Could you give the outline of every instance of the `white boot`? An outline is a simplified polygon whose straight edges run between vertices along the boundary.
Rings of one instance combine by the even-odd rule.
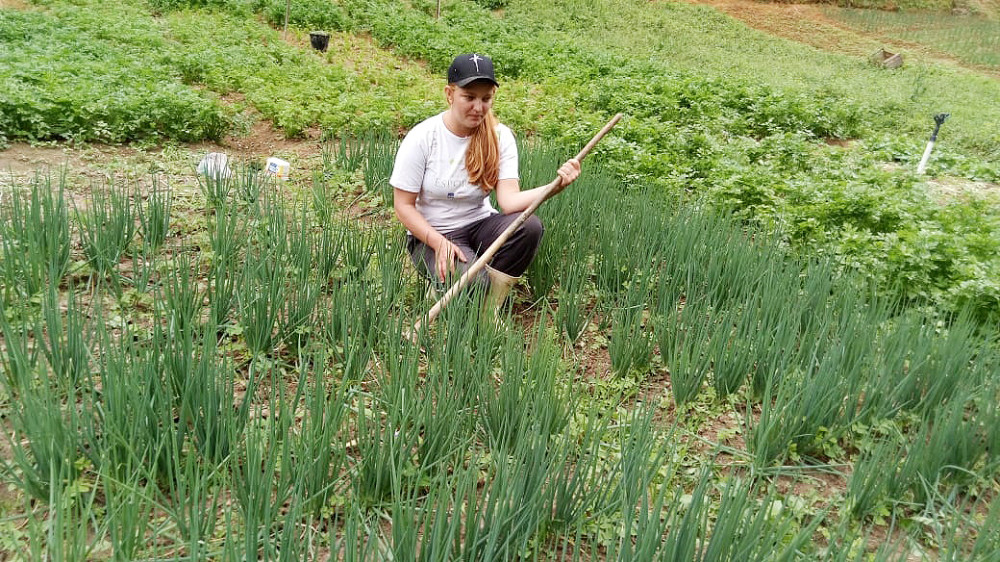
[[[511,276],[489,266],[485,266],[489,279],[489,287],[488,292],[484,301],[484,309],[493,312],[495,318],[498,318],[500,310],[519,278]]]

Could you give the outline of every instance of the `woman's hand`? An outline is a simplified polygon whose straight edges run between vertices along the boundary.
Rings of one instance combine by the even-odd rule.
[[[462,262],[467,262],[467,258],[458,246],[453,243],[443,236],[441,236],[441,241],[435,249],[435,263],[438,276],[441,282],[445,281],[447,274],[455,271],[455,258]]]
[[[560,186],[564,188],[574,182],[579,176],[581,169],[580,162],[574,158],[567,161],[561,166],[557,172],[562,181]]]

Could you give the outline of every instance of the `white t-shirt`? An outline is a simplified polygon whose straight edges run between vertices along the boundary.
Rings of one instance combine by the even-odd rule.
[[[470,183],[465,163],[465,155],[470,143],[470,137],[459,137],[447,129],[442,112],[418,124],[405,136],[398,150],[389,184],[395,188],[417,194],[416,208],[432,227],[444,234],[496,213],[486,193],[477,185]],[[499,179],[518,179],[518,156],[515,138],[509,128],[501,124],[497,128],[500,152]]]

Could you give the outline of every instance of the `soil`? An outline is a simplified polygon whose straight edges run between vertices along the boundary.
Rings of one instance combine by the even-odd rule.
[[[916,43],[887,38],[876,34],[864,32],[832,18],[827,14],[828,4],[767,3],[744,0],[687,0],[693,3],[705,4],[744,22],[749,26],[772,35],[787,38],[826,51],[842,53],[866,58],[881,48],[921,60],[964,67],[989,76],[1000,78],[1000,72],[995,69],[966,64],[949,55]]]
[[[320,153],[320,132],[318,128],[306,129],[303,138],[288,139],[281,131],[275,129],[268,120],[258,120],[252,126],[247,135],[230,135],[220,143],[197,143],[188,146],[194,153],[223,152],[235,159],[242,161],[263,160],[272,155],[290,162],[308,160],[318,157]]]
[[[927,180],[928,186],[940,204],[947,204],[953,202],[966,200],[972,197],[990,197],[1000,202],[1000,184],[988,182],[977,182],[959,178],[939,177]]]

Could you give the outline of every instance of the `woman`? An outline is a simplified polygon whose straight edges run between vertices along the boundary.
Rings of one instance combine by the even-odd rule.
[[[396,215],[409,232],[407,247],[414,264],[433,281],[437,288],[444,289],[447,276],[464,272],[534,200],[539,194],[537,189],[520,191],[517,147],[511,130],[498,122],[492,111],[497,83],[491,59],[480,54],[464,54],[455,58],[448,71],[448,84],[443,88],[449,109],[416,125],[401,142],[389,183],[394,187],[394,207]],[[536,252],[543,233],[541,221],[533,215],[500,248],[477,281],[490,287],[487,302],[494,307],[500,306],[516,281],[526,270]],[[572,158],[557,170],[563,186],[571,184],[580,174],[580,163]],[[498,213],[491,204],[489,194],[494,191],[502,213]]]

